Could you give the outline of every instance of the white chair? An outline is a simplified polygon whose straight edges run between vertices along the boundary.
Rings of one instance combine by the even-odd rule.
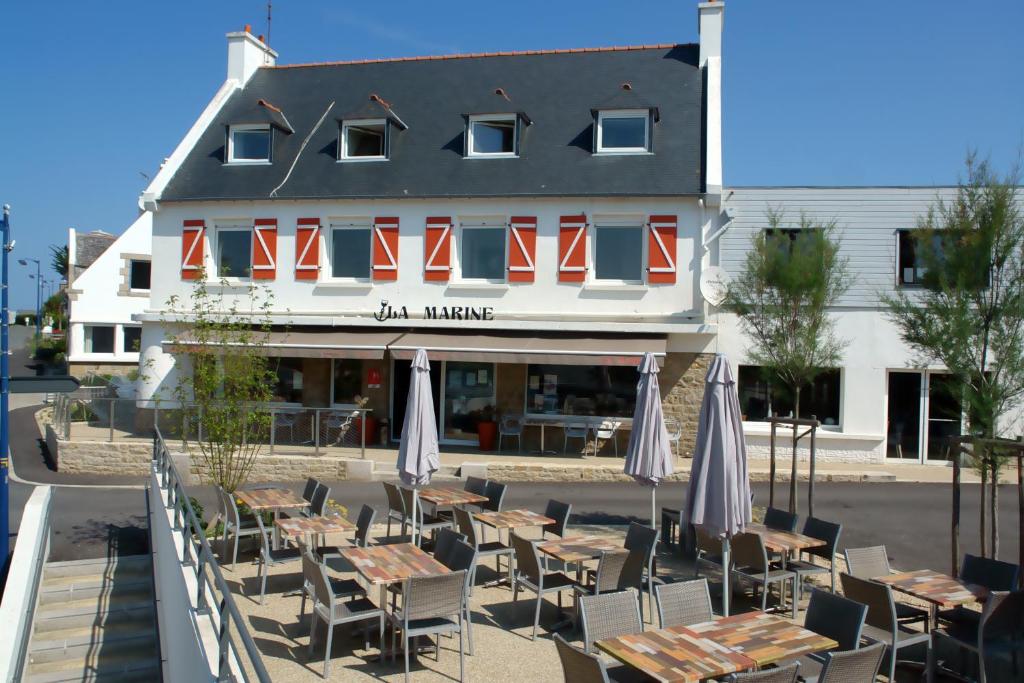
[[[273,425],[275,440],[279,429],[287,429],[289,432],[289,443],[294,442],[294,428],[296,424],[298,415],[294,412],[276,412],[274,415],[274,421]]]
[[[598,440],[612,441],[615,455],[618,456],[617,441],[617,433],[622,424],[622,421],[610,420],[604,420],[598,424],[595,430],[595,438]],[[600,447],[598,444],[595,444],[595,455]]]
[[[679,445],[682,434],[682,425],[678,418],[666,416],[664,419],[664,423],[669,436],[669,440],[673,445],[674,451],[677,458],[679,457]]]
[[[516,414],[502,414],[499,424],[498,445],[498,450],[501,451],[503,437],[515,437],[517,440],[518,451],[522,451],[523,416]]]
[[[564,426],[563,431],[564,435],[563,448],[563,454],[567,454],[567,446],[569,439],[582,439],[585,451],[590,429],[588,424],[584,422],[567,422]]]
[[[327,414],[325,422],[325,442],[336,445],[344,439],[352,425],[353,421],[353,414],[348,412],[340,411],[332,411]],[[332,443],[330,437],[332,430],[337,430],[337,435]]]

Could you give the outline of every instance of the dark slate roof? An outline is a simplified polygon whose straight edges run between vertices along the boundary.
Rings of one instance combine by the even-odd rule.
[[[225,105],[165,188],[161,200],[265,199],[280,185],[274,197],[287,199],[409,197],[560,196],[648,196],[693,195],[701,191],[702,84],[695,44],[438,58],[408,59],[261,68]],[[660,120],[654,128],[654,155],[592,156],[593,109],[623,98],[623,83],[630,83],[629,98],[658,109]],[[393,130],[389,161],[337,164],[338,118],[365,110],[372,94],[384,99],[409,127],[406,131]],[[506,98],[494,92],[500,87],[508,98],[506,111],[527,115],[534,125],[524,126],[519,158],[463,159],[465,116]],[[291,136],[275,132],[272,165],[223,165],[226,126],[246,119],[261,98],[279,108],[296,131]],[[322,117],[321,122],[283,186],[301,145]]]
[[[75,237],[76,251],[74,261],[75,265],[84,270],[90,266],[117,240],[116,236],[102,231],[94,231],[87,233],[77,233]]]

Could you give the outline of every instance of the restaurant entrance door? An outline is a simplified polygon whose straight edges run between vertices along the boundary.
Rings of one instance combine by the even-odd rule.
[[[391,438],[396,441],[400,440],[407,406],[411,369],[411,361],[394,359],[393,362],[391,396]],[[442,370],[442,363],[435,361],[430,363],[430,374],[433,406],[436,416],[440,417],[440,398]]]
[[[477,443],[477,424],[482,421],[495,421],[495,363],[450,361],[431,361],[431,384],[433,404],[438,421],[438,439],[444,443]],[[393,440],[400,440],[406,409],[412,361],[395,359],[393,363],[393,382],[391,396],[391,434]]]

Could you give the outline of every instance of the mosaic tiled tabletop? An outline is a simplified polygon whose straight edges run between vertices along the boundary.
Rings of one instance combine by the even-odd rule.
[[[602,551],[623,550],[623,539],[614,537],[591,535],[585,535],[555,539],[538,543],[537,548],[542,552],[566,563],[575,563],[599,557]]]
[[[458,489],[451,488],[427,487],[420,489],[418,495],[420,499],[438,506],[448,506],[488,502],[488,497]]]
[[[410,543],[402,543],[376,546],[344,548],[340,550],[340,554],[351,563],[362,576],[373,585],[385,584],[399,582],[411,577],[450,573],[449,569],[418,547]]]
[[[300,536],[312,534],[326,534],[351,531],[356,528],[354,524],[343,517],[336,515],[330,516],[320,516],[297,518],[275,519],[275,524],[284,532],[292,536]]]
[[[285,489],[256,489],[254,490],[244,490],[236,491],[234,495],[253,510],[292,508],[306,507],[309,503],[289,490]]]
[[[794,532],[789,532],[768,528],[762,525],[751,524],[746,526],[745,530],[761,536],[767,550],[780,553],[785,553],[828,545],[825,541]]]
[[[963,582],[941,573],[925,569],[881,576],[873,580],[890,585],[893,589],[926,601],[941,608],[946,608],[986,600],[989,591],[984,587]]]
[[[656,630],[597,641],[596,646],[616,659],[642,671],[653,679],[666,683],[691,683],[750,669],[755,667],[754,660],[701,636],[683,627],[673,627],[665,629]]]
[[[476,513],[475,518],[482,523],[498,529],[511,529],[543,526],[555,523],[555,520],[534,512],[523,509],[496,512]]]
[[[806,654],[834,649],[839,646],[836,641],[803,628],[783,618],[762,612],[752,612],[721,618],[711,622],[685,627],[692,636],[707,639],[753,660],[759,667],[796,658]]]

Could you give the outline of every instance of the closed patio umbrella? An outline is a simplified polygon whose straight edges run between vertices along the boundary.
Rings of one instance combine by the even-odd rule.
[[[745,444],[736,385],[731,369],[724,355],[717,354],[707,372],[694,452],[688,494],[681,521],[685,528],[689,524],[699,527],[711,536],[723,539],[723,613],[729,614],[730,538],[744,530],[751,520],[751,503]]]
[[[651,526],[656,529],[656,488],[660,481],[674,471],[674,455],[664,420],[657,375],[659,367],[653,353],[646,352],[638,368],[639,376],[636,403],[629,442],[624,465],[624,473],[631,476],[639,483],[651,487]]]
[[[402,484],[413,487],[413,508],[411,512],[412,542],[416,544],[416,511],[419,486],[429,484],[433,473],[439,468],[439,452],[437,426],[432,397],[429,361],[425,350],[417,349],[412,362],[408,396],[397,463],[397,467]]]

